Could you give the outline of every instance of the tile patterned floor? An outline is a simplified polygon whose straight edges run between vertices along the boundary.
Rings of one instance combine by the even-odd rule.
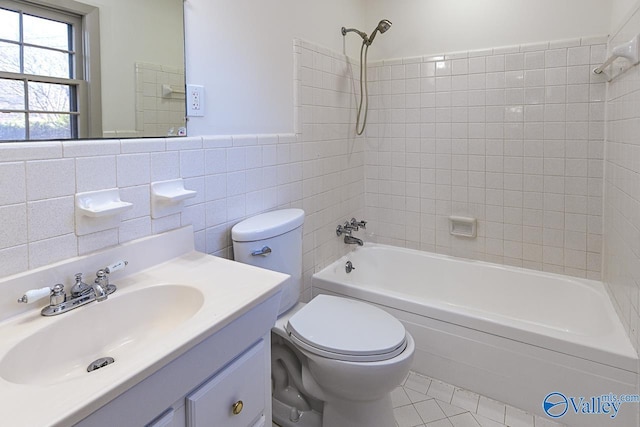
[[[563,427],[563,425],[550,421],[544,418],[527,413],[519,409],[434,379],[411,372],[400,387],[396,388],[392,394],[396,427]],[[272,427],[279,427],[275,423]]]
[[[395,416],[397,427],[561,427],[562,425],[477,394],[412,372],[408,376],[402,386],[395,389],[392,395]]]

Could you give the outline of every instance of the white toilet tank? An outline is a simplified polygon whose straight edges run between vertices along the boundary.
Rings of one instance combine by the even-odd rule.
[[[283,284],[279,315],[285,312],[299,301],[302,278],[302,243],[304,216],[304,211],[300,209],[283,209],[260,214],[242,221],[234,226],[231,233],[233,242],[234,258],[237,261],[263,268],[288,274],[292,277]]]

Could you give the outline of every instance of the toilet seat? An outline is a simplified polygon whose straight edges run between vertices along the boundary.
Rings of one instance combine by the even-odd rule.
[[[319,356],[338,360],[356,362],[371,362],[387,360],[395,357],[403,352],[407,345],[405,328],[395,317],[372,305],[345,298],[323,295],[319,295],[291,317],[285,328],[292,342],[302,349]]]

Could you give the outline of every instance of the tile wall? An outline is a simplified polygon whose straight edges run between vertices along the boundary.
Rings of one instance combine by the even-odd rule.
[[[640,138],[640,67],[636,66],[629,69],[625,60],[620,60],[607,70],[614,76],[608,90],[606,152],[605,175],[604,267],[603,278],[608,287],[616,308],[636,350],[640,351]],[[640,32],[640,11],[636,10],[630,19],[610,40],[610,48],[626,42]]]
[[[397,59],[369,65],[371,107],[367,132],[366,161],[366,214],[371,223],[371,239],[386,243],[476,259],[596,279],[600,279],[602,227],[602,187],[605,81],[590,70],[605,57],[606,36],[423,57]],[[474,239],[451,237],[447,220],[451,214],[478,218],[478,237]]]
[[[350,67],[345,57],[305,42],[296,41],[294,45],[295,62],[297,69],[295,87],[299,102],[296,111],[296,134],[219,136],[205,137],[18,143],[0,144],[0,241],[0,276],[5,276],[185,225],[193,224],[197,250],[232,258],[230,228],[245,217],[280,207],[303,207],[307,214],[304,237],[304,268],[306,297],[310,296],[310,275],[349,249],[335,236],[334,227],[345,219],[362,214],[364,205],[364,169],[363,138],[354,138],[352,73],[359,71]],[[119,187],[122,199],[134,203],[134,208],[123,214],[119,227],[82,236],[75,235],[74,197],[75,193]],[[187,188],[198,191],[197,198],[187,200],[181,212],[157,220],[150,217],[150,182],[183,178]]]

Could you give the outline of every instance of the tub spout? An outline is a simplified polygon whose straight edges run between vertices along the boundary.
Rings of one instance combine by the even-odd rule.
[[[349,235],[345,235],[344,238],[344,243],[347,244],[358,244],[359,246],[363,246],[364,242],[360,239]]]

